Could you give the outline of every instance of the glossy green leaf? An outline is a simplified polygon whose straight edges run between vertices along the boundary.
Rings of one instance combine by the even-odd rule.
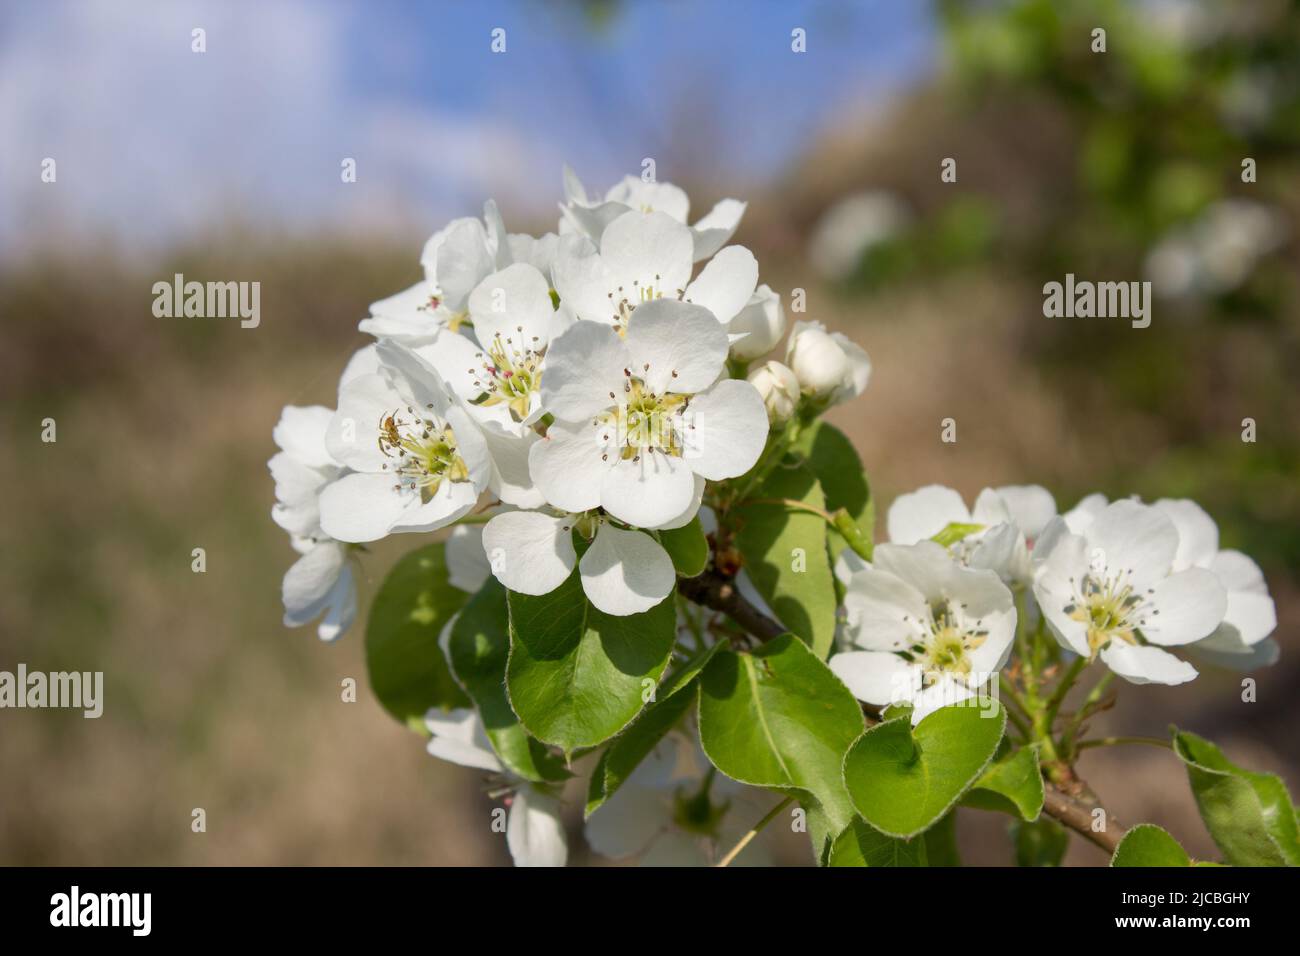
[[[684,577],[694,577],[702,573],[706,566],[709,554],[708,543],[698,515],[682,527],[658,532],[661,544],[668,553],[677,572]]]
[[[942,708],[924,717],[914,729],[905,718],[886,721],[869,728],[851,748],[844,763],[844,779],[856,810],[867,822],[887,835],[908,838],[924,831],[947,813],[989,765],[1001,740],[1006,719],[1005,712],[996,701],[981,699],[979,706],[956,705]]]
[[[1189,856],[1171,835],[1160,827],[1153,824],[1140,824],[1129,830],[1117,847],[1111,861],[1111,867],[1185,867],[1191,864]]]
[[[510,654],[505,674],[510,705],[527,731],[541,741],[558,746],[567,753],[604,742],[629,724],[650,698],[667,665],[675,639],[675,603],[672,595],[645,613],[626,616],[607,615],[591,605],[584,594],[577,568],[567,580],[548,594],[537,596],[509,592]]]
[[[908,841],[887,836],[876,830],[859,818],[854,818],[850,825],[833,841],[827,863],[831,867],[921,867],[929,865],[927,858],[927,843],[925,837],[918,837]]]
[[[859,703],[821,660],[792,635],[783,635],[747,654],[721,650],[706,666],[699,683],[701,744],[716,768],[735,780],[757,786],[800,791],[810,795],[826,818],[828,834],[839,834],[854,816],[839,770],[847,751],[865,724]]]
[[[806,456],[807,465],[816,476],[824,494],[826,510],[833,513],[842,508],[847,512],[866,541],[870,542],[874,533],[875,507],[866,475],[856,450],[849,439],[838,429],[821,419],[803,431],[794,447],[796,451]],[[845,547],[845,541],[839,533],[832,529],[829,539],[832,562]]]
[[[366,662],[371,686],[382,706],[396,719],[422,731],[424,714],[431,707],[453,708],[469,706],[470,702],[454,679],[438,641],[444,627],[466,602],[469,596],[449,583],[443,543],[435,543],[408,553],[391,569],[375,596],[368,619],[365,641]]]
[[[1043,783],[1036,751],[1033,747],[1023,747],[993,761],[962,800],[962,806],[1017,815],[1027,822],[1036,819],[1040,814],[1044,799]]]
[[[478,593],[471,598],[454,623],[448,643],[450,662],[454,673],[477,707],[491,745],[506,768],[518,776],[533,781],[556,781],[570,776],[560,760],[526,732],[510,706],[505,687],[505,674],[509,648],[507,591],[495,578],[489,577]]]
[[[1069,831],[1050,817],[1043,816],[1032,822],[1017,820],[1011,824],[1011,832],[1015,848],[1016,865],[1022,867],[1055,867],[1060,865],[1068,848],[1070,838]]]
[[[666,679],[656,692],[655,698],[627,729],[610,742],[593,771],[589,784],[585,816],[589,816],[616,792],[662,739],[678,722],[694,702],[693,683],[713,656],[726,647],[726,641],[719,641],[698,654]]]
[[[768,503],[743,505],[734,510],[738,528],[736,537],[751,581],[774,613],[789,631],[801,638],[823,659],[828,655],[834,639],[837,601],[827,545],[828,526],[825,518],[778,502],[791,499],[824,511],[825,500],[814,474],[806,466],[782,464],[777,466],[751,498]]]
[[[1203,820],[1227,863],[1238,866],[1267,866],[1300,865],[1300,842],[1295,809],[1285,785],[1276,775],[1247,771],[1230,762],[1214,744],[1193,733],[1173,730],[1174,751],[1186,764],[1190,784]]]

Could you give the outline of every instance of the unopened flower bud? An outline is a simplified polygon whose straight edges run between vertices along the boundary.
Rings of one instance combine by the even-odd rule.
[[[769,360],[751,371],[747,379],[758,391],[767,410],[770,422],[778,424],[787,420],[792,416],[798,403],[800,395],[800,385],[795,373],[786,366],[774,360]]]
[[[758,286],[747,304],[728,325],[728,332],[732,334],[749,333],[730,347],[732,356],[743,361],[749,361],[767,353],[776,345],[786,330],[786,318],[780,296],[765,284]]]
[[[787,361],[804,392],[837,403],[856,397],[864,390],[869,380],[871,368],[866,352],[841,333],[830,333],[820,322],[798,322],[792,331],[787,349]]]

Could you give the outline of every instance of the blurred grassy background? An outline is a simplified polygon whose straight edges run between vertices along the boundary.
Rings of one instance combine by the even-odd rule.
[[[869,351],[876,370],[865,398],[831,415],[857,444],[881,504],[919,485],[939,481],[972,496],[986,484],[1040,482],[1065,508],[1087,492],[1195,497],[1219,520],[1223,541],[1259,559],[1278,605],[1281,662],[1258,674],[1258,703],[1241,703],[1238,675],[1207,670],[1191,686],[1121,690],[1119,705],[1096,723],[1098,731],[1161,735],[1171,720],[1212,738],[1241,764],[1278,772],[1300,793],[1300,740],[1293,731],[1300,680],[1300,391],[1298,122],[1300,18],[1289,2],[1212,6],[1218,24],[1170,27],[1143,4],[1022,3],[943,3],[935,9],[943,65],[882,108],[850,113],[743,197],[751,203],[737,240],[753,249],[772,288],[807,290],[808,315],[848,332]],[[107,708],[97,722],[60,710],[0,713],[0,864],[287,863],[506,863],[474,772],[437,763],[383,713],[365,689],[360,626],[333,647],[280,625],[279,581],[294,555],[270,516],[270,431],[283,404],[332,404],[343,361],[367,339],[354,329],[369,303],[414,281],[421,234],[401,229],[381,240],[218,223],[197,238],[142,252],[104,244],[6,260],[0,273],[0,311],[8,337],[0,361],[0,668],[104,670]],[[1266,205],[1284,230],[1231,288],[1156,300],[1151,328],[1137,331],[1121,320],[1043,318],[1041,285],[1069,271],[1084,279],[1142,279],[1151,249],[1232,197]],[[1121,821],[1166,824],[1197,857],[1214,855],[1172,754],[1148,748],[1087,753],[1081,769]],[[186,277],[260,280],[262,326],[244,331],[235,320],[154,319],[151,284],[181,271]],[[658,174],[690,189],[696,211],[740,188],[686,145]],[[1002,818],[968,811],[959,831],[968,862],[1008,863]],[[396,556],[416,538],[384,542],[367,561],[362,606]],[[503,203],[511,230],[553,230],[553,221]],[[1088,28],[1100,16],[1112,24],[1106,60],[1087,52]],[[342,703],[339,681],[351,675],[362,688],[357,704]],[[1258,158],[1259,183],[1240,183],[1240,157]],[[939,183],[940,158],[958,158],[958,183]],[[621,14],[619,3],[594,5],[598,30]],[[957,419],[957,443],[940,442],[940,420]],[[1076,845],[1070,862],[1101,863],[1095,849]],[[192,808],[207,810],[207,833],[190,833]],[[1257,420],[1258,443],[1240,441],[1242,418]],[[58,443],[41,443],[43,418],[57,419]],[[207,573],[191,573],[192,548],[207,549]],[[805,852],[790,838],[781,859],[803,862]],[[559,169],[541,180],[559,199]],[[889,202],[848,203],[866,193]]]

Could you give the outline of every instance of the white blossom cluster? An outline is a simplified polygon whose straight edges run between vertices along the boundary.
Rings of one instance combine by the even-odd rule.
[[[1217,524],[1197,503],[1184,499],[1162,499],[1150,505],[1131,498],[1112,502],[1095,493],[1061,516],[1050,492],[1039,486],[984,488],[970,509],[955,490],[932,484],[896,498],[887,515],[888,543],[877,546],[870,564],[845,551],[836,572],[846,586],[841,643],[844,649],[830,659],[830,666],[859,699],[877,705],[912,704],[914,723],[936,709],[974,696],[995,679],[1010,657],[1021,614],[1029,626],[1041,619],[1067,654],[1100,659],[1117,675],[1132,683],[1180,684],[1196,678],[1198,670],[1170,650],[1178,647],[1215,664],[1248,670],[1277,660],[1275,608],[1258,564],[1240,551],[1220,549]]]
[[[481,218],[456,219],[425,242],[422,281],[372,306],[359,328],[378,340],[355,354],[340,377],[337,409],[287,407],[274,431],[275,517],[301,555],[283,579],[286,625],[317,621],[322,640],[346,632],[357,610],[354,563],[359,546],[398,533],[454,528],[446,549],[451,584],[473,594],[493,574],[510,592],[548,594],[577,571],[588,601],[606,615],[647,612],[674,592],[677,573],[659,535],[695,520],[716,531],[705,487],[749,473],[767,447],[770,429],[862,394],[872,367],[863,349],[817,322],[795,322],[781,362],[767,357],[787,334],[781,298],[759,279],[757,261],[745,247],[729,243],[746,206],[728,198],[691,226],[686,193],[672,185],[627,177],[596,201],[567,168],[558,231],[539,237],[508,233],[492,201]],[[838,647],[828,666],[860,700],[875,705],[910,704],[913,720],[994,687],[1019,635],[1044,626],[1068,657],[1097,658],[1130,683],[1179,684],[1198,675],[1172,648],[1248,669],[1276,658],[1274,607],[1258,565],[1240,552],[1220,549],[1215,522],[1192,501],[1086,498],[1064,515],[1041,486],[986,487],[970,508],[956,491],[933,484],[897,498],[887,512],[887,542],[842,553],[835,569],[843,590]],[[599,853],[665,862],[704,862],[726,828],[725,805],[750,802],[763,791],[718,780],[685,727],[665,738],[625,785],[587,823],[587,840]],[[511,805],[506,839],[517,864],[562,865],[568,854],[555,788],[513,778],[496,756],[475,710],[428,713],[431,754],[499,776]],[[742,569],[737,584],[741,594],[771,615]]]

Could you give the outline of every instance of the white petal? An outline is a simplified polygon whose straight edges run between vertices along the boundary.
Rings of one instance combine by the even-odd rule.
[[[412,347],[412,351],[431,366],[454,392],[467,400],[475,400],[486,390],[483,381],[485,374],[483,367],[486,356],[478,343],[464,335],[443,327],[427,341]]]
[[[952,588],[959,585],[966,570],[959,565],[945,548],[935,542],[924,540],[912,545],[885,544],[877,547],[873,553],[873,564],[877,570],[892,574],[909,584],[928,601],[948,598]]]
[[[871,362],[868,354],[862,347],[842,333],[834,332],[831,336],[832,340],[839,345],[844,354],[847,365],[847,374],[843,383],[833,392],[832,400],[837,403],[848,401],[861,395],[869,383],[872,370]]]
[[[1081,581],[1089,573],[1089,553],[1087,540],[1080,535],[1068,533],[1064,520],[1051,524],[1035,550],[1035,557],[1039,562],[1034,584],[1035,598],[1050,627],[1064,646],[1083,656],[1090,656],[1091,652],[1087,638],[1087,626],[1069,615],[1065,609],[1077,603],[1075,583]]]
[[[552,506],[569,512],[581,512],[600,506],[602,482],[613,466],[600,456],[614,454],[605,450],[608,445],[601,440],[604,432],[589,423],[571,425],[556,421],[549,427],[546,437],[530,448],[529,463],[530,474],[538,489]]]
[[[1223,640],[1234,640],[1250,647],[1266,639],[1277,627],[1276,609],[1272,598],[1267,594],[1260,594],[1249,591],[1229,591],[1227,597],[1227,607],[1223,622],[1209,640],[1222,632],[1231,632],[1232,638],[1224,636]]]
[[[608,190],[605,197],[607,201],[618,202],[633,209],[662,212],[679,222],[685,223],[689,214],[689,197],[681,188],[667,182],[647,181],[635,176],[628,175]]]
[[[1120,641],[1113,641],[1100,651],[1101,658],[1115,673],[1134,684],[1155,683],[1169,685],[1182,684],[1198,676],[1195,668],[1171,654],[1157,647],[1147,646],[1134,646]]]
[[[338,578],[326,599],[327,610],[317,629],[318,637],[323,641],[334,641],[343,635],[351,626],[355,619],[357,608],[357,592],[351,566],[345,564],[339,574]]]
[[[670,530],[680,528],[690,523],[700,510],[703,495],[707,482],[702,476],[694,475],[694,489],[691,500],[686,509],[669,521],[655,526],[650,530]]]
[[[379,472],[388,459],[378,445],[379,427],[384,418],[405,406],[405,401],[381,374],[367,374],[354,379],[340,390],[338,410],[332,418],[326,432],[326,443],[332,458],[355,470]]]
[[[1110,575],[1126,570],[1131,573],[1129,579],[1136,590],[1144,591],[1168,575],[1178,546],[1178,533],[1171,520],[1159,509],[1128,499],[1114,502],[1101,511],[1085,532],[1093,557],[1100,557]]]
[[[338,387],[340,391],[352,381],[364,375],[379,373],[381,368],[376,346],[372,344],[364,347],[356,351],[349,360],[341,374]]]
[[[729,241],[737,229],[747,207],[746,203],[729,198],[720,201],[692,227],[694,243],[693,248],[693,257],[696,262],[706,259],[722,248],[725,243]]]
[[[299,407],[287,406],[282,411],[280,419],[273,431],[273,439],[280,448],[303,464],[314,467],[334,466],[335,462],[325,445],[325,435],[334,414],[333,410],[320,406]]]
[[[1143,613],[1142,633],[1151,643],[1163,646],[1173,646],[1191,643],[1209,635],[1220,625],[1227,608],[1227,594],[1217,577],[1210,571],[1200,568],[1190,568],[1157,582],[1149,596],[1149,605]]]
[[[879,706],[911,701],[921,690],[921,669],[892,653],[876,651],[850,651],[833,655],[828,662],[831,671],[844,683],[857,699]]]
[[[491,574],[491,567],[483,543],[483,526],[473,525],[455,525],[446,540],[445,552],[449,581],[454,587],[471,594],[477,592]]]
[[[421,503],[415,494],[410,495],[407,507],[390,528],[394,533],[405,532],[428,532],[445,527],[471,511],[477,503],[479,492],[469,481],[444,481],[429,501]]]
[[[1217,553],[1210,565],[1211,569],[1229,591],[1240,591],[1268,595],[1268,589],[1262,571],[1254,560],[1241,552],[1234,550],[1224,550]]]
[[[660,544],[645,532],[621,530],[605,522],[599,529],[595,540],[579,562],[584,591],[593,605],[604,613],[619,616],[641,613],[657,605],[672,592],[677,580],[671,560]]]
[[[526,786],[515,793],[507,823],[507,843],[516,867],[562,867],[566,864],[568,852],[566,834],[560,816],[560,805],[557,799]]]
[[[475,219],[464,219],[452,226],[437,251],[436,264],[437,284],[446,306],[455,311],[463,310],[470,292],[484,277],[492,272],[495,266],[494,257],[487,244],[487,235],[482,223]]]
[[[912,585],[893,574],[870,566],[853,574],[847,586],[844,601],[847,618],[846,633],[856,646],[874,650],[902,650],[912,645],[923,633],[923,622],[929,617],[929,609],[924,596]]]
[[[786,319],[781,298],[765,284],[758,286],[749,302],[728,324],[728,334],[744,333],[744,337],[731,345],[731,353],[741,360],[751,360],[767,353],[778,343],[786,328]]]
[[[581,319],[612,327],[616,323],[619,310],[615,292],[618,282],[592,242],[578,235],[561,235],[558,241],[554,265],[552,270],[555,287],[563,304]]]
[[[938,681],[918,694],[913,700],[912,722],[914,726],[930,714],[944,707],[957,705],[975,696],[975,689],[946,675]]]
[[[619,520],[636,527],[655,528],[671,522],[681,515],[693,503],[696,484],[695,475],[683,459],[653,451],[643,451],[632,459],[611,456],[613,467],[606,470],[601,486],[600,503],[604,509]]]
[[[1174,560],[1174,571],[1192,567],[1209,567],[1218,551],[1219,534],[1217,526],[1213,520],[1198,504],[1188,499],[1159,499],[1153,506],[1164,512],[1173,521],[1179,536],[1179,544]]]
[[[698,277],[687,287],[683,296],[684,301],[703,306],[721,323],[728,324],[747,305],[757,286],[758,264],[752,253],[742,246],[730,246],[720,251],[706,264]]]
[[[308,623],[319,616],[326,610],[338,579],[345,566],[346,552],[337,542],[323,542],[310,549],[289,568],[282,582],[282,598],[285,609],[284,622],[286,626],[297,627]]]
[[[483,421],[482,433],[492,460],[493,472],[490,488],[495,495],[507,504],[522,508],[537,508],[545,502],[544,496],[534,483],[529,470],[530,455],[533,446],[543,440],[531,427],[504,426],[494,421]]]
[[[546,357],[541,385],[542,405],[558,419],[571,422],[587,419],[608,409],[617,403],[617,397],[623,393],[625,370],[631,366],[632,358],[624,342],[612,325],[580,320],[558,337],[551,345]]]
[[[641,379],[652,393],[661,395],[667,392],[690,394],[703,391],[716,381],[726,360],[728,343],[726,331],[706,308],[670,299],[659,299],[637,307],[629,322],[626,339],[632,375]]]
[[[329,536],[339,541],[358,543],[374,541],[386,536],[412,503],[419,500],[412,492],[395,490],[396,479],[391,474],[377,473],[350,473],[328,485],[321,494],[320,505],[321,528]]]
[[[503,768],[492,749],[481,721],[475,711],[469,708],[460,708],[445,712],[432,708],[426,713],[425,724],[432,736],[426,747],[428,753],[438,758],[464,766],[492,772],[501,772]]]
[[[950,523],[971,523],[971,515],[960,495],[953,489],[938,485],[928,485],[896,498],[889,508],[887,523],[889,541],[894,544],[909,545],[928,539],[939,533]]]
[[[308,537],[316,535],[319,530],[319,495],[324,486],[340,471],[332,466],[328,471],[304,465],[286,452],[279,452],[270,459],[268,466],[274,481],[277,501],[272,510],[273,520],[292,535]]]
[[[675,298],[688,285],[693,263],[693,236],[684,224],[661,212],[642,213],[634,210],[614,220],[604,231],[600,240],[600,256],[623,291],[614,290],[616,300],[621,293],[636,305],[640,289],[653,289],[656,294]]]
[[[1036,485],[1007,485],[996,489],[1008,508],[1012,520],[1031,542],[1040,536],[1048,523],[1057,514],[1055,499],[1047,489]]]
[[[508,589],[524,594],[537,595],[549,593],[561,584],[569,576],[577,560],[572,540],[571,520],[532,511],[505,512],[492,518],[483,531],[482,544],[493,574]]]
[[[671,824],[671,795],[641,786],[629,781],[609,798],[585,823],[584,834],[588,843],[595,852],[611,859],[621,859],[641,853]]]
[[[1087,496],[1078,503],[1074,508],[1063,516],[1070,531],[1075,534],[1081,534],[1090,526],[1097,516],[1108,504],[1106,496],[1099,493],[1095,493]]]
[[[520,352],[526,348],[536,351],[546,347],[549,342],[555,311],[550,297],[547,279],[534,266],[518,263],[488,276],[474,289],[469,298],[469,309],[474,325],[475,335],[483,346],[490,348],[497,337],[503,342],[509,339],[515,351]]]
[[[759,392],[746,380],[724,379],[692,399],[688,411],[682,417],[684,427],[681,433],[685,460],[694,472],[710,480],[722,480],[744,474],[756,463],[766,444],[769,426],[767,412]]]
[[[991,488],[983,488],[977,497],[974,506],[971,510],[971,517],[973,522],[989,527],[1000,524],[1012,522],[1012,518],[1010,510],[1006,502],[997,491]]]

